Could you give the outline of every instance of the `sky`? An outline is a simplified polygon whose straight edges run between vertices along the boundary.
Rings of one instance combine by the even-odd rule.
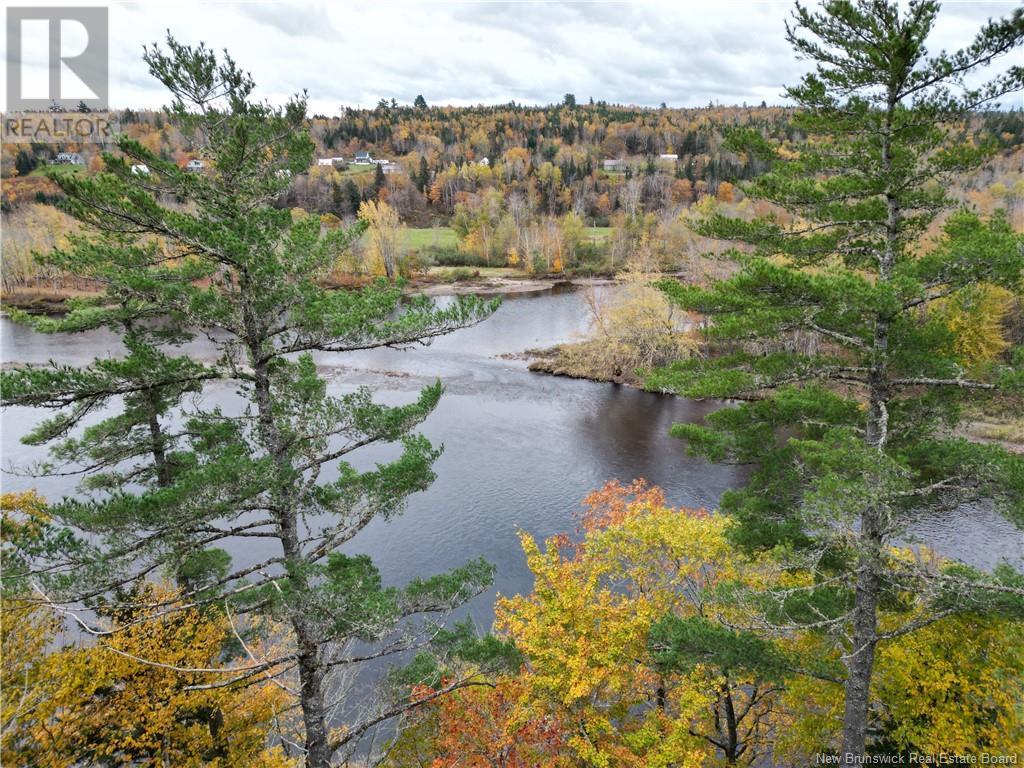
[[[259,95],[277,103],[304,87],[313,113],[337,114],[343,106],[373,106],[382,98],[408,104],[421,93],[430,104],[466,105],[503,103],[549,104],[572,92],[580,102],[593,99],[646,106],[704,106],[708,104],[783,103],[783,85],[796,83],[807,64],[796,60],[784,37],[784,23],[793,3],[749,0],[677,0],[673,2],[310,2],[163,2],[110,3],[110,106],[154,109],[167,103],[166,95],[141,62],[142,45],[163,39],[167,29],[184,42],[226,49],[256,79]],[[986,19],[1009,14],[1018,2],[946,2],[928,47],[934,52],[966,45]],[[42,51],[25,50],[25,76],[46,76]],[[1004,106],[1021,106],[1020,95],[1004,101]]]

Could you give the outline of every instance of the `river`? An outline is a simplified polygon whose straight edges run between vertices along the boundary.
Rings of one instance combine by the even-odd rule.
[[[530,373],[523,361],[500,356],[573,339],[586,330],[586,307],[580,291],[557,290],[509,295],[494,316],[482,324],[409,351],[379,350],[346,355],[321,355],[317,360],[336,392],[362,385],[371,386],[379,400],[395,404],[413,399],[418,388],[440,377],[447,393],[420,430],[445,451],[434,467],[439,477],[429,489],[410,498],[407,511],[389,521],[375,521],[352,541],[348,551],[371,553],[387,583],[402,584],[482,556],[497,566],[494,589],[472,601],[471,614],[482,628],[490,624],[495,593],[512,594],[529,590],[533,584],[516,536],[521,529],[541,538],[573,530],[582,497],[608,480],[644,478],[662,487],[672,504],[713,508],[722,491],[743,481],[743,468],[713,465],[685,454],[683,444],[667,435],[672,422],[698,420],[719,405],[640,392],[630,388]],[[975,565],[989,568],[1004,558],[1024,568],[1024,534],[985,507],[965,507],[953,514],[924,515],[914,522],[912,538]],[[112,335],[101,331],[73,336],[41,336],[5,319],[0,322],[0,351],[5,362],[87,362],[95,356],[117,355],[121,347]],[[9,470],[45,456],[44,450],[22,446],[19,440],[43,413],[11,407],[2,420],[3,490],[35,488],[51,499],[73,491],[73,478],[30,478]],[[356,465],[364,467],[395,454],[393,446],[363,450]],[[213,385],[202,395],[205,406],[228,401],[229,387]],[[245,542],[233,554],[240,565],[263,554]],[[205,348],[197,341],[194,350],[201,355]]]

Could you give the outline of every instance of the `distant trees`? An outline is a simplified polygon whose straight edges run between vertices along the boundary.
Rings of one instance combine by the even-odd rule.
[[[22,149],[18,151],[15,162],[15,167],[16,171],[19,176],[27,176],[38,166],[39,162],[34,153],[30,153]]]
[[[414,108],[423,110],[427,109],[427,103],[425,99],[422,95],[416,95],[414,102]]]
[[[369,255],[372,263],[371,270],[374,274],[383,274],[389,280],[394,280],[398,275],[398,265],[400,257],[402,226],[394,209],[385,202],[369,200],[361,203],[358,213],[359,219],[366,224],[369,242]]]

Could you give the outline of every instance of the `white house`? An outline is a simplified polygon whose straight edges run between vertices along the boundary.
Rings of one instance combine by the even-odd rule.
[[[619,159],[602,159],[602,168],[607,171],[617,170],[625,166],[624,161]]]
[[[205,166],[204,161],[197,159],[189,160],[185,168],[188,172],[197,172],[202,170]]]
[[[130,172],[134,175],[139,175],[148,176],[150,173],[148,166],[144,164],[133,164],[130,169]]]
[[[356,154],[353,163],[359,165],[371,165],[375,162],[369,152],[362,151]]]
[[[339,165],[344,164],[345,161],[343,157],[339,156],[337,157],[319,158],[317,161],[317,166],[323,166],[334,167],[335,165]]]
[[[478,161],[478,165],[486,167],[490,165],[489,157],[485,157]]]
[[[55,159],[56,164],[84,165],[85,163],[83,158],[79,153],[69,152],[59,152]]]
[[[658,159],[665,161],[674,161],[678,160],[678,154],[660,154]]]
[[[390,175],[397,174],[401,172],[401,167],[398,163],[387,161],[385,161],[381,164],[384,175]]]

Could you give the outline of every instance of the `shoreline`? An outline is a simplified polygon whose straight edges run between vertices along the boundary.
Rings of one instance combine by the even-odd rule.
[[[581,287],[616,284],[614,278],[557,276],[529,277],[483,276],[455,282],[424,280],[411,280],[404,291],[408,295],[421,295],[435,297],[469,295],[490,295],[538,293],[564,287],[574,290]],[[101,291],[77,289],[26,287],[0,293],[0,309],[10,307],[38,315],[57,315],[67,311],[67,302],[74,298],[89,298],[101,295]],[[329,286],[338,291],[346,286]]]

